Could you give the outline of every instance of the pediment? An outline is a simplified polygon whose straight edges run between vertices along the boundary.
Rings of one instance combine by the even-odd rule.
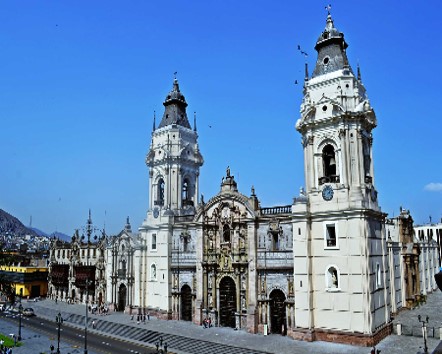
[[[197,221],[202,222],[203,214],[210,220],[221,220],[225,218],[229,218],[233,216],[246,219],[255,217],[256,215],[247,197],[237,192],[233,192],[231,193],[221,193],[212,198],[205,204],[199,206],[195,219]]]

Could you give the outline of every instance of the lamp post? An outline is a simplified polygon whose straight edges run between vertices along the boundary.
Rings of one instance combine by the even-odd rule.
[[[23,308],[21,303],[21,299],[20,298],[19,313],[18,312],[19,319],[19,323],[18,334],[18,338],[17,336],[18,341],[21,341],[22,337],[21,336],[22,318],[22,314]]]
[[[92,281],[88,280],[86,280],[86,290],[85,309],[85,337],[84,350],[84,354],[86,354],[88,353],[87,346],[87,335],[88,317],[88,288],[92,283]]]
[[[156,353],[166,354],[168,353],[167,349],[168,349],[167,343],[165,341],[163,345],[163,338],[164,337],[160,336],[158,341],[155,343],[156,349]]]
[[[61,324],[63,323],[63,319],[61,314],[60,311],[56,317],[56,321],[58,328],[58,339],[57,352],[55,353],[60,354],[60,336]]]
[[[429,316],[427,315],[425,320],[421,319],[421,317],[422,316],[418,315],[418,319],[422,324],[422,333],[424,341],[424,353],[428,353],[428,349],[426,340],[427,338],[427,329],[426,324],[428,324],[429,318]]]

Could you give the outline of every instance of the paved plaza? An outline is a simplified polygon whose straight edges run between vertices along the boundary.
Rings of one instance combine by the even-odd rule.
[[[206,348],[213,347],[216,354],[223,354],[243,352],[248,353],[260,352],[288,354],[297,353],[330,353],[369,354],[371,348],[352,346],[334,343],[318,342],[309,343],[295,340],[278,335],[255,335],[229,328],[212,327],[207,329],[188,322],[160,320],[152,316],[149,321],[139,323],[129,315],[118,312],[113,312],[107,315],[89,315],[89,325],[95,320],[96,328],[89,327],[89,331],[96,331],[123,339],[142,343],[153,348],[153,339],[149,341],[146,338],[163,334],[165,339],[170,341],[169,352],[178,354],[193,353],[201,353],[202,344],[206,347],[203,353],[214,352]],[[439,310],[442,303],[442,293],[438,291],[428,296],[427,303],[413,310],[403,310],[394,320],[394,329],[400,322],[404,331],[413,335],[391,335],[376,346],[384,354],[413,354],[423,351],[423,340],[421,336],[421,325],[418,320],[418,314],[425,318],[428,314],[429,318],[428,328],[430,337],[434,333],[436,338],[428,338],[428,347],[431,353],[439,343],[439,327],[442,327],[442,315]],[[73,304],[69,305],[63,302],[56,303],[50,299],[36,302],[24,303],[24,307],[33,307],[38,317],[54,320],[59,311],[65,320],[64,325],[84,326],[85,305]],[[43,337],[26,328],[26,321],[24,321],[23,336],[23,347],[13,349],[13,354],[36,353],[49,353],[48,349],[54,338]],[[17,331],[13,324],[0,320],[0,331],[7,334]],[[62,342],[61,347],[61,353],[82,353],[82,348],[73,348],[69,344]],[[184,347],[185,342],[186,351],[178,349]],[[114,335],[115,331],[124,335]],[[238,347],[246,350],[238,352]],[[88,354],[96,354],[90,350]]]

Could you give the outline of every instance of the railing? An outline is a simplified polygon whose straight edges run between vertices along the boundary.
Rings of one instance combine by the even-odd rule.
[[[196,254],[193,252],[186,252],[180,251],[178,256],[178,250],[172,250],[172,254],[171,265],[173,267],[177,267],[179,266],[183,268],[188,267],[196,267]]]
[[[191,200],[183,200],[182,202],[183,206],[194,206],[194,202]]]
[[[260,209],[262,215],[266,215],[283,214],[287,214],[291,213],[291,205],[287,205],[285,206],[266,207]]]
[[[192,221],[194,217],[194,215],[175,215],[174,218],[175,222],[179,222]]]
[[[325,183],[340,183],[340,177],[337,175],[333,175],[331,176],[326,176],[318,178],[319,185],[321,185]]]
[[[275,251],[269,251],[259,250],[257,256],[257,267],[260,268],[288,268],[293,267],[293,254],[291,250]]]
[[[154,203],[154,205],[159,206],[164,206],[164,200],[155,200]]]

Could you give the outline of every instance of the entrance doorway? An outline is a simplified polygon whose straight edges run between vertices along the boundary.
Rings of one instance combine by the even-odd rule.
[[[186,321],[191,321],[192,319],[192,297],[191,290],[190,286],[184,284],[181,290],[181,320]]]
[[[283,292],[278,289],[276,289],[271,292],[269,297],[270,299],[270,305],[271,327],[271,333],[276,334],[286,334],[286,321],[285,302],[286,298]]]
[[[31,288],[31,295],[30,293],[31,298],[39,297],[41,295],[40,292],[40,285],[33,285]]]
[[[221,281],[219,287],[219,312],[220,326],[227,327],[236,328],[235,313],[237,309],[236,302],[236,287],[235,283],[232,278],[228,277],[224,277]]]
[[[123,284],[121,284],[119,288],[118,297],[118,311],[124,311],[126,306],[126,301],[127,289],[125,285]]]

